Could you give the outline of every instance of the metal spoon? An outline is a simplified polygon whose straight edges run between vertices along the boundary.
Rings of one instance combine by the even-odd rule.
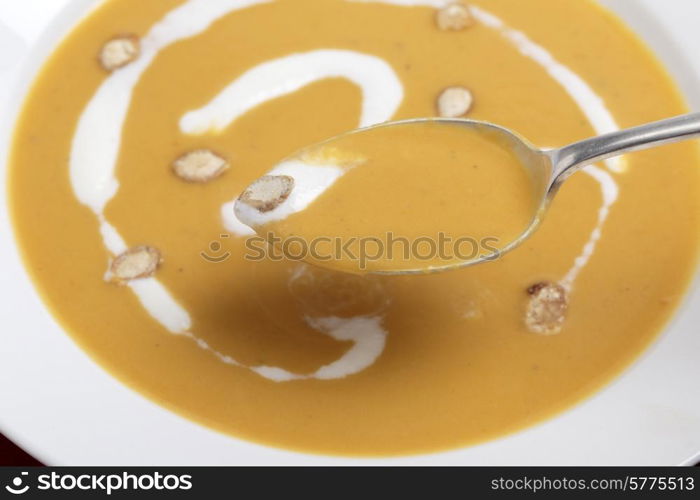
[[[514,152],[524,167],[530,171],[539,205],[534,212],[529,225],[517,238],[500,248],[498,256],[515,249],[536,231],[546,214],[548,208],[559,188],[568,177],[585,166],[626,153],[700,137],[700,113],[692,113],[588,139],[557,149],[544,150],[536,147],[516,133],[506,128],[486,122],[472,120],[431,118],[408,120],[386,123],[351,132],[353,134],[360,134],[378,127],[389,127],[395,125],[407,126],[434,123],[471,128],[495,136]],[[374,270],[373,274],[399,275],[438,272],[470,266],[495,259],[496,254],[478,256],[471,260],[450,262],[444,266],[404,270]],[[322,144],[332,144],[335,138],[323,142]]]

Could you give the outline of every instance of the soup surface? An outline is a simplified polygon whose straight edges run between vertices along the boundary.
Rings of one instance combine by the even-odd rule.
[[[235,206],[237,217],[292,259],[299,259],[329,269],[356,273],[398,271],[423,272],[498,257],[499,251],[520,237],[536,217],[543,193],[536,180],[547,175],[545,170],[534,172],[521,162],[511,145],[491,130],[439,122],[406,123],[377,127],[347,134],[308,148],[277,165],[270,173],[251,185]],[[249,193],[281,182],[289,183],[283,191],[262,191],[258,198]],[[314,188],[313,200],[303,196]],[[331,184],[324,182],[329,176],[333,180]]]
[[[164,0],[156,1],[109,0],[91,13],[56,49],[33,86],[16,131],[10,181],[12,215],[26,264],[49,307],[79,344],[119,379],[166,407],[222,432],[276,446],[331,454],[380,455],[428,452],[472,444],[513,432],[558,413],[599,388],[631,362],[658,333],[678,305],[694,269],[698,246],[699,157],[694,143],[674,145],[594,166],[574,175],[561,190],[540,230],[524,245],[495,262],[441,275],[383,278],[329,272],[294,261],[258,257],[251,231],[234,216],[233,203],[246,186],[302,147],[354,128],[384,121],[451,113],[504,125],[544,147],[561,145],[592,135],[677,114],[686,110],[674,84],[645,47],[615,18],[590,1],[522,0],[474,1],[469,8],[451,7],[452,17],[433,0]],[[445,106],[443,91],[456,88],[462,99]],[[397,219],[408,230],[425,221]]]

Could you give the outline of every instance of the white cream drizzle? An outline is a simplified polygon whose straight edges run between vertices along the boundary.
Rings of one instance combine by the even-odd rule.
[[[285,175],[293,178],[295,182],[294,189],[286,200],[274,209],[263,213],[243,203],[237,203],[237,199],[224,203],[221,208],[220,212],[224,227],[231,233],[241,236],[247,236],[255,234],[255,228],[276,220],[282,220],[294,213],[304,210],[329,188],[352,167],[329,163],[324,165],[315,164],[311,165],[299,159],[291,159],[282,162],[269,171],[267,175]]]
[[[617,200],[619,195],[619,188],[616,182],[610,173],[603,169],[595,166],[590,166],[585,169],[586,173],[592,177],[599,183],[602,194],[602,205],[599,209],[597,223],[595,227],[583,249],[582,253],[576,258],[572,267],[561,281],[561,283],[567,290],[571,290],[576,279],[582,270],[587,264],[594,253],[596,246],[602,235],[602,229],[609,215],[611,208]]]
[[[328,335],[338,341],[350,341],[354,345],[341,358],[329,364],[323,366],[311,375],[297,375],[278,367],[262,366],[256,367],[252,370],[266,378],[280,382],[293,380],[314,379],[327,380],[343,378],[351,374],[359,373],[373,364],[383,352],[386,341],[387,333],[382,326],[382,317],[364,317],[345,318],[331,317],[313,318],[309,317],[305,318],[308,325],[315,330]]]
[[[199,134],[221,131],[253,108],[272,99],[297,91],[314,82],[333,77],[344,77],[359,86],[363,95],[360,128],[385,121],[393,115],[403,99],[403,87],[392,67],[380,58],[350,50],[334,50],[324,49],[303,53],[294,54],[263,63],[251,69],[234,81],[204,107],[184,114],[180,122],[181,132],[188,134]]]
[[[162,325],[172,333],[183,333],[191,328],[191,319],[186,310],[172,298],[166,287],[155,278],[130,281],[127,285],[132,289],[146,311]],[[128,247],[115,228],[100,214],[100,230],[105,246],[113,255],[117,255],[127,250]],[[107,281],[112,277],[109,268],[105,275]]]
[[[256,231],[250,226],[241,221],[235,212],[236,200],[233,200],[225,203],[221,206],[220,213],[221,218],[224,228],[230,233],[242,237],[255,235]]]
[[[284,175],[292,177],[295,181],[294,189],[286,200],[273,210],[264,213],[244,203],[235,204],[235,210],[228,214],[224,213],[225,221],[230,218],[235,218],[251,227],[258,227],[273,221],[284,219],[292,214],[303,210],[307,207],[342,176],[347,171],[343,167],[332,165],[310,165],[300,160],[289,160],[281,163],[271,170],[267,175]],[[227,227],[233,222],[225,223]]]
[[[77,200],[92,209],[98,220],[105,247],[115,256],[128,248],[116,229],[104,217],[105,206],[117,193],[120,185],[114,173],[121,145],[122,131],[136,85],[160,52],[174,43],[204,33],[217,19],[237,10],[268,2],[273,0],[189,0],[166,15],[142,40],[142,54],[138,60],[108,76],[82,112],[73,140],[70,161],[70,179]],[[212,129],[219,130],[253,107],[268,99],[292,92],[316,80],[332,76],[346,76],[363,89],[362,126],[391,119],[403,97],[401,85],[389,65],[375,57],[350,51],[320,50],[304,54],[297,54],[258,66],[225,89],[212,103],[183,117],[181,125],[185,132],[200,132]],[[286,381],[310,378],[326,379],[341,378],[363,370],[374,363],[383,351],[387,333],[383,328],[381,316],[348,318],[306,318],[310,327],[339,341],[350,341],[355,344],[339,359],[308,375],[293,374],[281,368],[265,366],[249,367],[218,351],[192,333],[190,316],[156,278],[131,282],[129,286],[147,312],[171,333],[186,336],[225,363],[247,368],[270,380]],[[484,25],[497,30],[523,54],[544,67],[567,91],[586,115],[599,134],[618,129],[602,101],[578,75],[556,61],[547,51],[484,10],[475,8],[473,12]],[[610,208],[617,197],[617,185],[608,173],[598,168],[588,168],[587,172],[600,183],[604,198],[597,226],[583,252],[564,281],[570,286],[593,253]],[[403,6],[426,5],[438,7],[446,3],[440,0],[349,0],[354,1],[374,1]],[[240,222],[225,218],[226,229],[243,231]],[[291,82],[283,84],[286,73],[275,73],[281,69],[295,75]],[[230,203],[221,208],[233,214],[233,207]],[[607,163],[612,171],[622,171],[613,163]]]
[[[377,360],[384,350],[387,334],[382,325],[383,316],[362,316],[350,318],[341,318],[332,316],[317,318],[306,317],[305,320],[309,327],[338,341],[349,341],[354,344],[345,354],[335,361],[321,367],[311,374],[296,374],[280,367],[262,365],[258,366],[248,366],[239,362],[231,356],[221,353],[204,340],[188,331],[181,334],[194,341],[202,349],[212,353],[217,359],[226,364],[248,369],[265,378],[277,382],[285,382],[312,379],[327,380],[343,378],[363,371]]]

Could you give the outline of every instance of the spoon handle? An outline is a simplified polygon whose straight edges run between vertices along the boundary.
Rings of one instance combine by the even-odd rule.
[[[626,153],[700,137],[700,113],[692,113],[600,136],[584,140],[559,149],[548,152],[554,166],[553,185],[559,185],[570,175],[583,166],[600,161]]]

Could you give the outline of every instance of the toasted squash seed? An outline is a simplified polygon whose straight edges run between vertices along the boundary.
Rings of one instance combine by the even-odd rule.
[[[104,69],[110,72],[123,67],[137,59],[140,53],[140,39],[134,35],[127,35],[120,37],[111,39],[104,44],[101,50],[99,57],[100,63]]]
[[[260,178],[251,184],[241,195],[238,201],[254,208],[261,212],[268,212],[275,209],[287,199],[294,188],[295,181],[292,177],[284,175],[268,175]]]

